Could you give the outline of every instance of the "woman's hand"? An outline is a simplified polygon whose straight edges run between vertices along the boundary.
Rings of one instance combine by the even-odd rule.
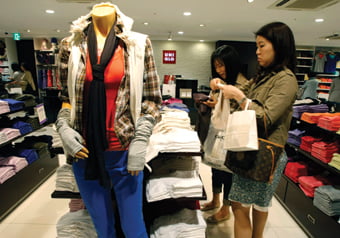
[[[218,84],[219,89],[220,89],[223,94],[223,97],[229,99],[234,99],[239,103],[243,104],[243,102],[245,102],[244,98],[246,98],[245,94],[239,89],[236,87],[232,85],[226,85]]]
[[[201,102],[211,108],[214,108],[217,103],[217,99],[214,97],[210,97],[207,101],[203,102]]]
[[[211,90],[215,90],[219,89],[218,84],[222,83],[222,80],[219,78],[214,78],[210,80],[210,86]]]

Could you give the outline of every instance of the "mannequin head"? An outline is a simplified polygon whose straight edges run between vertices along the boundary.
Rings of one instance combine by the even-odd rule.
[[[115,10],[114,5],[108,2],[104,3],[102,3],[94,5],[91,12],[91,15],[95,17],[101,17],[110,15],[114,15],[115,14]]]

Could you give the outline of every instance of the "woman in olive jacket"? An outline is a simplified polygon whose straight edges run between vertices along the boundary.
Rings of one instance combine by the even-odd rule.
[[[266,127],[268,134],[268,140],[281,145],[285,145],[292,116],[292,106],[296,98],[298,87],[296,78],[294,74],[295,70],[296,61],[294,36],[290,28],[286,24],[279,22],[273,22],[262,27],[255,33],[257,49],[256,52],[259,68],[257,75],[245,85],[243,91],[231,85],[221,85],[217,80],[210,83],[212,89],[220,88],[223,92],[224,98],[235,99],[243,109],[247,101],[250,101],[249,109],[255,110],[256,114],[259,137],[263,137],[264,128]],[[271,204],[272,197],[280,179],[288,157],[284,151],[281,155],[274,173],[274,178],[271,183],[259,182],[242,177],[237,174],[233,174],[233,181],[231,190],[229,194],[229,200],[232,201],[232,207],[235,218],[234,228],[236,238],[262,238],[268,215],[268,209]],[[250,214],[250,208],[252,208],[252,217]]]

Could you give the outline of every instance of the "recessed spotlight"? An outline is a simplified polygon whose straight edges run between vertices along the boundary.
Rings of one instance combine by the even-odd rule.
[[[198,26],[202,27],[205,27],[205,24],[201,24]]]
[[[28,33],[32,31],[29,29],[27,29],[26,32],[28,32]]]
[[[328,41],[331,39],[327,38],[325,39]]]
[[[204,42],[204,40],[199,40],[200,42]]]
[[[317,23],[322,22],[324,21],[324,19],[320,18],[319,18],[314,20],[316,21],[314,22],[319,22]]]
[[[148,25],[150,24],[147,22],[142,23],[147,26]]]
[[[185,33],[183,31],[179,31],[178,34],[183,35]]]
[[[53,10],[47,9],[49,10],[44,11],[49,14],[54,14],[56,12]]]
[[[60,33],[62,31],[59,29],[57,29],[56,32]]]
[[[186,16],[190,16],[191,14],[191,12],[184,12],[183,15]]]
[[[254,2],[254,0],[247,0],[248,3],[250,3]]]

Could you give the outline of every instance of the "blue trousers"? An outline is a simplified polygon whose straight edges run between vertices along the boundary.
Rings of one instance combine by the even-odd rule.
[[[143,176],[143,171],[140,172],[138,176],[131,176],[127,171],[127,159],[128,151],[109,151],[104,152],[105,166],[108,173],[111,179],[113,188],[120,217],[121,225],[124,234],[126,238],[146,238],[148,237],[145,226],[142,210]],[[110,189],[106,189],[100,185],[98,180],[85,180],[84,176],[85,164],[85,160],[79,160],[73,163],[73,170],[81,196],[91,217],[97,232],[99,238],[116,238],[114,212],[111,191]]]

